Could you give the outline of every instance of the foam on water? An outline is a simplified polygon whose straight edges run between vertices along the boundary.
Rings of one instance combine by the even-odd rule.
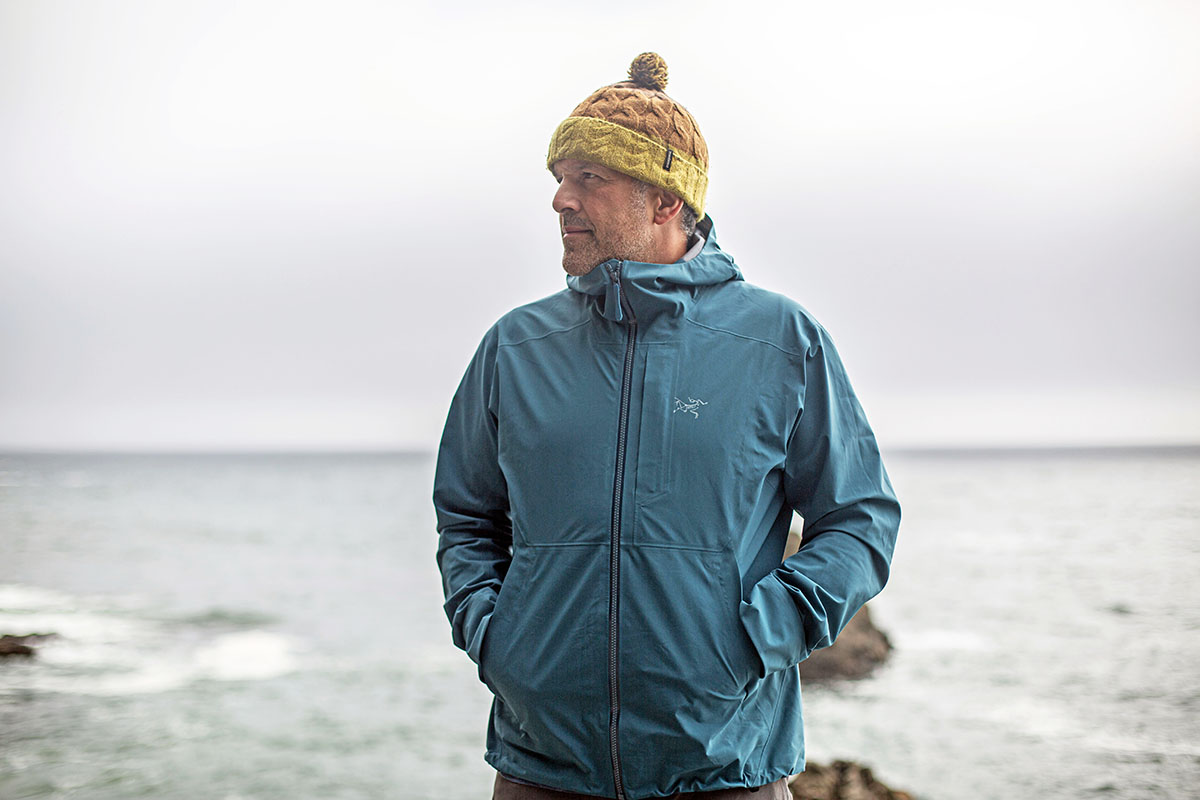
[[[1065,707],[1045,700],[1020,697],[1007,697],[1004,702],[988,705],[979,716],[997,724],[1009,731],[1035,738],[1060,740],[1069,739],[1082,740],[1088,731],[1085,725]]]
[[[893,635],[898,646],[907,649],[927,651],[959,651],[982,652],[995,649],[995,644],[989,642],[981,635],[971,630],[931,629],[906,632],[900,635]]]
[[[70,676],[43,676],[36,682],[39,689],[81,694],[111,696],[165,692],[181,688],[200,680],[233,681],[264,680],[287,674],[297,668],[296,645],[289,637],[264,631],[249,631],[222,635],[191,651],[178,654],[151,653],[144,656],[133,667],[119,671],[107,670],[98,674]]]
[[[18,584],[0,584],[0,614],[54,610],[70,610],[76,607],[76,600],[71,595],[46,589]]]
[[[28,586],[0,585],[0,631],[16,633],[53,633],[57,636],[39,643],[36,662],[0,672],[0,694],[28,691],[43,691],[95,695],[125,695],[171,691],[200,680],[234,681],[270,679],[290,672],[297,668],[298,643],[289,636],[261,629],[221,632],[213,630],[212,615],[201,615],[204,625],[178,625],[154,618],[145,606],[135,609],[88,599]],[[253,615],[230,613],[231,619],[254,619]]]
[[[194,662],[197,675],[217,680],[259,680],[276,677],[292,671],[296,667],[295,647],[287,637],[263,631],[247,631],[227,634],[219,637],[196,652]]]

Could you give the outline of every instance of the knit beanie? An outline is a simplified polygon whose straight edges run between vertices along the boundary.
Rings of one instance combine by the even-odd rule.
[[[556,161],[572,158],[597,163],[677,195],[696,213],[697,219],[703,219],[707,185],[708,153],[706,144],[692,115],[664,92],[668,78],[666,62],[658,54],[648,52],[635,57],[629,69],[629,80],[602,87],[591,94],[558,127],[551,140],[546,166],[552,169]]]

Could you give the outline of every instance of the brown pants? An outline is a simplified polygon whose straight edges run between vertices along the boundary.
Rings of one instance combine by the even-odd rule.
[[[664,800],[793,800],[785,778],[773,783],[762,787],[725,789],[715,791],[678,793]],[[596,800],[595,796],[543,788],[514,782],[497,773],[492,800]]]

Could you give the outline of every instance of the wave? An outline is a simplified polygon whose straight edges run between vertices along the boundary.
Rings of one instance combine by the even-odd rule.
[[[215,609],[180,618],[162,619],[145,603],[133,608],[128,598],[118,603],[104,597],[82,597],[35,587],[0,584],[0,633],[53,633],[58,635],[39,644],[36,658],[0,671],[0,695],[36,691],[99,695],[116,695],[166,692],[201,680],[229,681],[266,680],[297,670],[301,645],[292,637],[263,628],[272,618],[255,612]],[[238,626],[249,630],[221,630]]]

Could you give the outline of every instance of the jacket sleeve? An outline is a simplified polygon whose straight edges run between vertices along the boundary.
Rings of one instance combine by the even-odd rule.
[[[740,609],[742,620],[763,661],[765,675],[805,660],[813,650],[830,645],[859,608],[882,589],[887,579],[900,519],[900,508],[882,464],[876,441],[828,334],[818,327],[818,336],[804,357],[804,389],[802,407],[788,439],[784,473],[785,500],[805,519],[800,550],[754,585]]]
[[[444,609],[451,623],[453,643],[466,651],[478,665],[484,634],[511,559],[512,532],[506,483],[498,462],[496,356],[496,328],[491,329],[481,343],[454,396],[441,440],[434,482],[434,499],[439,537],[437,561],[443,579]]]

